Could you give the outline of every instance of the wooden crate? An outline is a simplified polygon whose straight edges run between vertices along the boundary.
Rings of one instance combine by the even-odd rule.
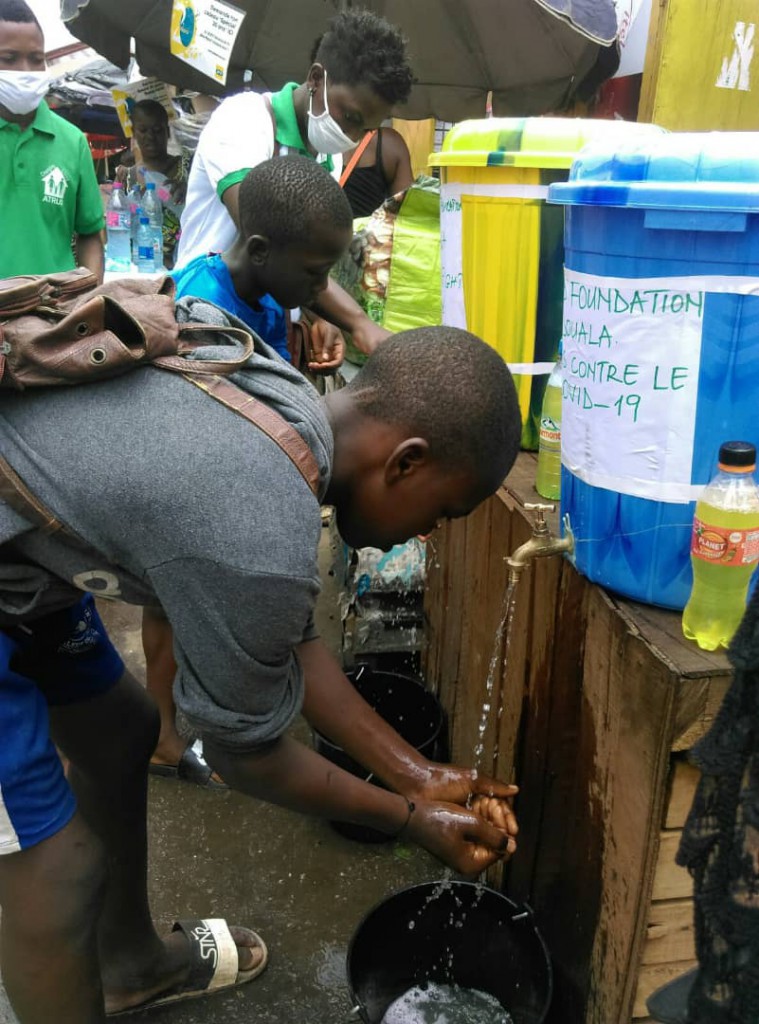
[[[690,900],[690,877],[674,864],[674,853],[696,781],[683,753],[707,730],[730,680],[725,656],[707,653],[682,639],[679,615],[616,598],[581,577],[566,560],[556,557],[537,561],[523,573],[507,657],[504,644],[494,645],[506,581],[505,557],[531,533],[531,522],[521,504],[539,500],[533,489],[535,457],[523,452],[503,489],[466,520],[449,523],[437,534],[428,562],[426,674],[449,714],[454,759],[469,764],[480,737],[483,702],[492,704],[484,732],[482,767],[489,770],[495,757],[497,776],[518,781],[519,851],[504,873],[492,871],[489,879],[513,898],[530,902],[553,957],[556,977],[555,1021],[564,1024],[607,1024],[645,1018],[645,996],[663,979],[685,970],[691,961],[692,937],[685,926]],[[487,695],[488,670],[494,657],[497,668],[494,693]],[[502,705],[497,745],[494,710]]]

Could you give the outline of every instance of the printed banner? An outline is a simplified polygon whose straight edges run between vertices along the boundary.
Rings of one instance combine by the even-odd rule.
[[[225,84],[232,50],[246,12],[225,0],[173,0],[170,40],[170,50],[172,54],[221,84]]]
[[[708,292],[759,293],[759,278],[700,277],[636,279],[610,278],[582,274],[566,269],[562,339],[563,343],[562,462],[575,475],[587,483],[637,497],[674,502],[690,502],[703,488],[692,486],[692,467],[705,300]]]

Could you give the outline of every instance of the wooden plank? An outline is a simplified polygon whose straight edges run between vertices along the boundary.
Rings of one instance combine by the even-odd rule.
[[[664,829],[682,829],[690,809],[701,774],[699,770],[682,757],[673,759],[669,785],[669,793],[664,823]]]
[[[494,729],[489,717],[486,722],[486,731],[481,740],[478,734],[485,702],[488,665],[492,654],[501,595],[486,593],[488,561],[491,555],[490,548],[492,502],[485,502],[466,519],[463,574],[464,586],[461,602],[461,636],[457,690],[457,716],[452,738],[453,759],[458,763],[472,764],[475,750],[481,741],[484,745],[483,759],[487,759],[492,752]]]
[[[696,958],[694,928],[694,907],[692,899],[657,900],[651,904],[641,962],[644,965],[685,961],[690,962]]]
[[[430,688],[439,696],[442,671],[442,648],[446,625],[446,611],[450,581],[450,559],[448,553],[451,535],[450,523],[446,522],[428,538],[426,546],[426,562],[424,604],[424,612],[426,639],[422,655],[422,666],[423,674]]]
[[[488,769],[494,768],[497,777],[505,781],[514,780],[520,734],[525,710],[526,690],[526,675],[530,660],[530,651],[534,629],[532,610],[532,579],[522,578],[511,594],[511,608],[505,603],[506,623],[499,664],[496,668],[493,706],[494,736],[497,745],[484,766]],[[505,534],[506,522],[510,524],[508,553],[528,538],[532,531],[531,524],[518,514],[511,513],[502,505],[495,505],[493,537]],[[508,572],[505,557],[496,557],[491,569],[491,580],[497,580],[498,591],[506,594]],[[488,883],[501,887],[503,883],[503,865],[496,865],[488,874]]]
[[[729,676],[730,666],[724,651],[704,651],[695,642],[687,640],[682,633],[682,613],[617,598],[620,610],[651,647],[656,656],[669,665],[679,677],[690,678]]]
[[[566,814],[571,802],[567,795],[574,785],[573,774],[564,770],[568,758],[574,758],[580,707],[586,604],[585,599],[590,586],[567,561],[557,557],[545,560],[536,566],[532,613],[535,617],[517,774],[520,791],[516,804],[520,826],[518,854],[509,865],[507,891],[518,902],[525,900],[533,904],[535,888],[543,890],[554,885],[560,874],[567,823]]]
[[[646,1005],[646,999],[660,987],[697,966],[697,960],[665,964],[646,965],[642,967],[638,980],[632,1012],[633,1019],[644,1018],[649,1014]]]
[[[653,900],[667,900],[685,898],[691,898],[693,890],[693,885],[691,877],[687,870],[676,864],[675,857],[679,844],[681,834],[679,830],[661,832],[652,893]]]
[[[667,22],[668,0],[652,0],[646,52],[637,117],[639,122],[653,122],[658,80],[659,76],[662,48]]]
[[[447,567],[446,572],[444,617],[438,641],[438,668],[436,682],[439,698],[448,716],[451,741],[457,722],[458,683],[462,636],[461,627],[465,586],[464,565],[466,529],[466,520],[454,520],[444,526],[447,533]]]
[[[590,966],[588,1020],[598,1024],[624,1019],[631,1013],[635,990],[635,975],[643,946],[648,913],[647,905],[654,875],[653,839],[663,818],[665,786],[669,771],[669,726],[673,705],[673,689],[669,666],[653,658],[650,646],[617,615],[614,605],[598,587],[591,591],[584,688],[593,711],[599,746],[594,773],[589,781],[589,794],[597,793],[603,811],[603,842],[601,862],[601,901]],[[607,651],[608,666],[591,664],[605,636],[609,636]],[[591,628],[594,606],[600,610],[596,622],[602,630],[594,635]]]
[[[718,712],[731,681],[731,675],[692,680],[684,679],[679,681],[673,731],[672,750],[677,751],[689,750],[704,736],[711,726]]]

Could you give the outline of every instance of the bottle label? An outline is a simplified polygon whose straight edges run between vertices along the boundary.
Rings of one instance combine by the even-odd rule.
[[[727,566],[744,566],[759,563],[759,529],[738,530],[707,524],[695,516],[693,526],[691,552],[693,556],[702,560]]]
[[[550,417],[545,416],[541,418],[539,434],[539,446],[543,450],[560,452],[561,444],[561,437],[560,426]]]
[[[118,229],[121,225],[121,219],[120,221],[121,213],[117,210],[111,210],[106,212],[106,226],[110,228],[114,228]]]

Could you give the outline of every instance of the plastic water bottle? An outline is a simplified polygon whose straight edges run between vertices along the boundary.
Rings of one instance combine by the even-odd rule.
[[[718,473],[706,487],[697,503],[692,533],[691,556],[694,580],[691,594],[683,614],[683,633],[689,639],[695,640],[702,649],[710,650],[728,646],[744,614],[749,583],[759,558],[759,489],[753,476],[756,463],[756,448],[748,442],[728,442],[720,447]]]
[[[124,272],[128,273],[131,269],[131,221],[128,203],[122,189],[122,183],[114,182],[106,210],[106,225],[107,237],[105,270],[115,272]]]
[[[137,234],[137,268],[140,273],[153,273],[155,270],[154,247],[154,233],[150,225],[148,217],[143,214],[139,219],[139,226]]]
[[[139,218],[141,215],[141,208],[142,196],[138,185],[133,185],[127,192],[131,221],[131,230],[132,258],[135,265],[137,260],[137,244],[136,239],[139,226]]]
[[[155,253],[154,260],[156,270],[163,268],[163,207],[160,199],[157,194],[154,182],[148,182],[142,202],[143,215],[147,216],[153,233]]]
[[[535,486],[540,496],[557,501],[560,497],[561,463],[562,377],[560,356],[551,373],[546,388],[541,413],[539,436],[539,449],[536,480]]]

